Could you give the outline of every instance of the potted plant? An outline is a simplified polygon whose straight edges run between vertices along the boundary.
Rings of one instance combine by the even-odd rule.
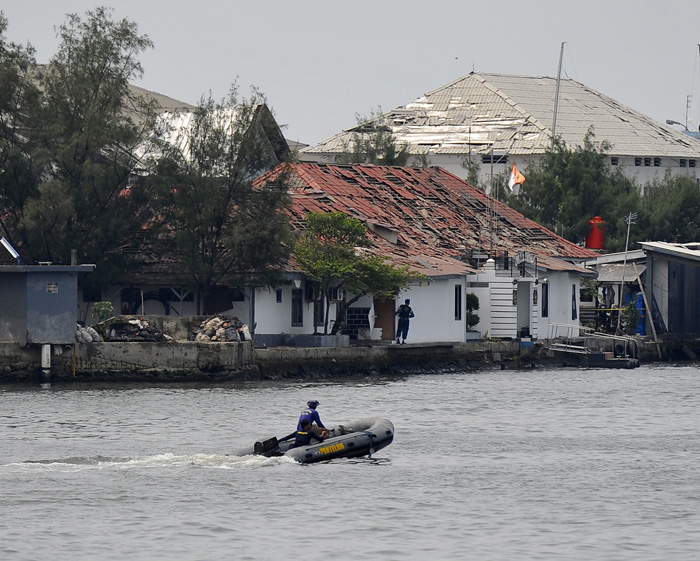
[[[112,303],[103,301],[104,302],[94,302],[91,313],[93,317],[95,317],[101,322],[113,317],[114,317],[114,309]]]
[[[475,313],[479,310],[479,299],[477,295],[473,293],[468,293],[466,297],[466,327],[467,325],[466,339],[481,339],[481,333],[473,328],[480,322],[479,314]]]

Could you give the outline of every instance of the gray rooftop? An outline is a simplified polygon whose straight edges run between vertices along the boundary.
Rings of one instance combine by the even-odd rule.
[[[412,102],[383,114],[380,118],[391,128],[397,142],[407,144],[411,153],[464,154],[468,152],[522,155],[543,154],[551,145],[557,78],[479,73],[471,73],[425,94]],[[561,78],[556,132],[569,147],[582,145],[587,132],[592,125],[596,142],[605,140],[613,146],[609,152],[614,155],[695,158],[700,157],[700,141],[656,121],[576,81]],[[303,149],[302,153],[339,153],[344,151],[353,134],[360,127],[353,127],[334,136],[316,146]]]
[[[665,242],[639,242],[644,250],[665,254],[672,258],[700,262],[700,242],[677,243]]]

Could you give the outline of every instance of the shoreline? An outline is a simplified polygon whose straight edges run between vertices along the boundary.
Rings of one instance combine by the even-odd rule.
[[[178,342],[165,343],[116,342],[104,343],[79,343],[51,357],[51,368],[42,368],[40,346],[20,347],[16,345],[0,344],[0,385],[16,383],[83,383],[104,382],[127,383],[201,382],[328,378],[390,375],[465,370],[503,368],[515,360],[519,365],[530,360],[522,356],[519,342],[486,342],[461,345],[445,344],[367,345],[344,347],[282,347],[254,348],[252,342]]]
[[[519,341],[488,340],[459,343],[441,343],[396,345],[381,341],[341,347],[279,347],[255,348],[252,342],[206,342],[180,341],[163,343],[137,342],[79,343],[69,346],[54,346],[50,367],[42,363],[41,345],[30,345],[23,348],[11,343],[0,344],[0,385],[55,383],[168,383],[276,380],[311,380],[376,376],[387,376],[489,370],[515,370],[557,366],[593,366],[579,363],[576,356],[554,351],[548,341]],[[697,360],[697,353],[685,342],[667,341],[664,350],[669,360]],[[637,363],[658,362],[658,348],[652,341],[643,341]],[[626,363],[594,366],[605,368],[630,368],[635,366]]]

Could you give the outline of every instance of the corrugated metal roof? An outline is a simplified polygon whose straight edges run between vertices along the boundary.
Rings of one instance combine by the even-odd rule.
[[[578,273],[582,276],[586,276],[595,277],[597,274],[595,270],[582,265],[577,265],[567,261],[564,259],[551,256],[546,256],[538,255],[538,268],[544,268],[551,271],[566,271]]]
[[[196,107],[190,104],[175,99],[160,93],[142,88],[130,83],[129,88],[132,96],[141,97],[151,103],[156,112],[160,115],[171,113],[188,112],[194,111]],[[142,108],[130,104],[130,100],[126,99],[127,104],[124,109],[125,111],[136,124],[143,124],[144,115],[142,113]]]
[[[378,117],[391,128],[397,142],[407,144],[412,154],[465,154],[470,151],[476,154],[503,153],[514,155],[543,154],[551,145],[551,139],[557,78],[475,73],[471,73]],[[609,141],[612,146],[611,153],[619,155],[688,158],[700,157],[700,141],[662,124],[576,81],[567,78],[561,80],[556,132],[568,146],[581,146],[588,129],[593,125],[596,141]],[[335,154],[344,152],[357,129],[352,127],[315,146],[302,149],[301,154]]]
[[[638,275],[641,276],[646,269],[646,265],[631,263],[625,264],[602,264],[597,266],[598,275],[597,280],[600,282],[606,282],[619,283],[623,281],[631,282],[636,280]]]
[[[133,84],[129,84],[129,88],[134,95],[141,96],[151,101],[155,102],[158,113],[165,112],[195,111],[196,107],[186,102],[180,101],[160,93],[137,86]]]
[[[589,260],[597,257],[596,253],[567,241],[454,175],[440,168],[416,168],[362,165],[336,165],[305,163],[289,164],[292,176],[292,226],[302,231],[306,216],[312,212],[343,212],[368,224],[381,225],[389,234],[384,237],[375,231],[368,232],[378,252],[431,276],[462,274],[474,270],[461,259],[472,250],[484,250],[493,255],[516,255],[518,251],[528,251],[541,257],[541,265],[557,270],[588,271],[567,261]],[[278,168],[258,180],[263,183],[282,168]]]
[[[597,266],[601,264],[629,262],[634,261],[639,263],[644,261],[646,254],[642,249],[628,249],[627,251],[607,253],[600,255],[594,261],[587,264]]]
[[[678,258],[681,258],[696,261],[700,261],[700,242],[679,243],[661,242],[640,242],[640,244],[644,250],[649,250],[661,253]]]

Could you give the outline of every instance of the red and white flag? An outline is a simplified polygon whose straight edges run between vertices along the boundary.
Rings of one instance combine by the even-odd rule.
[[[519,192],[520,185],[525,182],[526,179],[524,175],[518,171],[514,163],[512,166],[512,172],[508,184],[510,189],[516,196]]]

